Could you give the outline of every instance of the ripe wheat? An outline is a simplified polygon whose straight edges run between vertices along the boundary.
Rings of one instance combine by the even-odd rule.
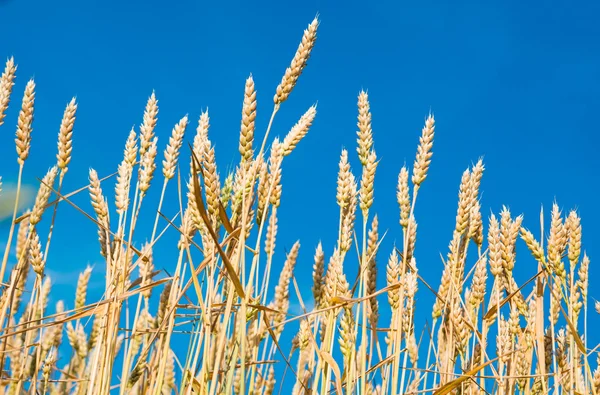
[[[278,208],[286,203],[284,162],[310,131],[316,116],[317,105],[311,105],[283,139],[268,137],[274,118],[298,82],[315,45],[319,21],[315,18],[304,32],[299,47],[274,94],[274,106],[261,148],[255,148],[257,97],[253,76],[245,80],[239,141],[239,164],[228,173],[217,167],[207,111],[200,114],[186,171],[178,164],[185,151],[184,134],[188,126],[187,114],[173,128],[161,160],[163,184],[158,206],[141,212],[157,174],[159,105],[155,92],[148,99],[138,133],[134,127],[126,138],[122,161],[115,166],[115,174],[103,178],[91,168],[87,187],[66,194],[60,190],[71,161],[73,135],[78,133],[75,99],[68,103],[59,129],[57,162],[42,179],[33,207],[18,218],[15,206],[0,274],[0,387],[3,393],[98,394],[272,394],[283,380],[283,393],[304,394],[539,394],[544,393],[597,394],[600,390],[599,356],[588,342],[589,258],[583,249],[581,219],[575,210],[566,215],[554,204],[548,238],[543,240],[525,227],[526,219],[505,207],[484,221],[481,211],[482,160],[465,170],[458,184],[456,220],[436,291],[420,276],[419,268],[431,263],[421,261],[417,245],[419,222],[415,210],[419,193],[427,193],[425,181],[431,165],[436,128],[433,113],[425,118],[412,169],[403,166],[397,178],[398,228],[380,229],[374,190],[378,159],[374,146],[371,106],[366,91],[358,93],[356,154],[361,168],[352,170],[348,150],[342,150],[339,163],[336,198],[339,209],[339,227],[335,245],[316,245],[312,276],[312,301],[301,300],[294,271],[307,263],[299,261],[300,242],[296,242],[285,257],[276,248],[278,229],[294,225],[278,221]],[[78,208],[97,227],[98,251],[105,261],[104,291],[100,300],[88,300],[88,288],[96,274],[90,266],[81,273],[73,300],[47,305],[52,291],[47,259],[58,208],[71,196],[88,191],[91,205]],[[19,188],[32,142],[35,83],[27,82],[17,122],[16,144]],[[10,58],[0,79],[0,125],[6,122],[5,113],[14,88],[17,66]],[[431,323],[423,331],[416,317],[417,311],[430,311],[417,298],[422,291],[435,294]],[[171,179],[183,179],[182,199],[171,206],[181,208],[170,218],[162,211],[163,201],[175,195]],[[167,274],[152,255],[156,248],[172,251],[174,267]],[[138,240],[140,216],[149,211],[154,218],[150,239]],[[537,262],[537,272],[529,281],[518,285],[513,272]],[[381,246],[387,232],[397,232],[401,242],[386,252]],[[188,341],[187,354],[173,351],[174,337]],[[168,246],[162,238],[166,231],[179,234],[179,242]],[[105,191],[114,188],[115,213],[111,213]],[[305,313],[294,317],[289,306],[298,300]],[[527,246],[533,257],[517,255],[517,242]],[[359,268],[357,278],[350,278],[345,268],[350,264]],[[290,345],[281,341],[284,334],[294,338]]]

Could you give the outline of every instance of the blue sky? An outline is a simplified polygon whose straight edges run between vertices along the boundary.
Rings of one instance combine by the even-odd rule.
[[[382,230],[389,230],[379,256],[382,269],[394,241],[401,241],[395,193],[397,174],[404,163],[412,164],[424,118],[431,109],[437,123],[431,172],[419,195],[416,212],[419,229],[416,258],[424,278],[437,286],[442,268],[439,256],[446,253],[454,223],[459,182],[463,170],[483,156],[486,168],[482,184],[484,217],[508,204],[513,214],[525,213],[524,225],[539,236],[539,211],[542,205],[548,215],[554,199],[565,211],[575,207],[582,216],[583,243],[592,261],[590,298],[600,298],[593,285],[600,279],[594,262],[598,254],[600,211],[597,201],[600,161],[593,113],[600,105],[600,3],[591,1],[396,2],[320,1],[287,2],[185,1],[44,1],[0,0],[2,19],[1,59],[14,55],[19,67],[12,108],[0,132],[0,166],[4,182],[15,181],[17,166],[12,137],[22,90],[29,76],[37,82],[35,119],[31,155],[26,165],[25,179],[32,184],[54,163],[56,136],[65,104],[75,95],[79,104],[74,134],[73,160],[64,185],[69,190],[85,185],[89,166],[103,175],[115,172],[130,126],[139,125],[147,96],[155,89],[159,102],[158,144],[164,147],[174,123],[188,113],[195,124],[200,111],[209,107],[212,137],[222,175],[237,161],[237,146],[244,81],[252,72],[258,92],[258,134],[265,130],[272,107],[272,95],[297,46],[302,31],[318,12],[322,21],[313,55],[297,86],[277,116],[272,134],[283,136],[309,106],[318,101],[318,115],[310,133],[284,165],[278,253],[281,258],[297,238],[302,244],[297,278],[307,285],[315,245],[322,239],[327,255],[332,253],[338,223],[334,189],[341,148],[355,152],[357,95],[361,89],[368,90],[372,108],[375,148],[381,160],[376,177],[375,206]],[[97,242],[94,226],[67,205],[60,209],[48,267],[67,298],[74,293],[76,275],[88,264],[95,264],[95,278],[101,289],[103,271],[96,260]],[[524,280],[535,273],[536,264],[521,244],[516,277]],[[432,298],[422,286],[417,307],[425,319],[429,314]],[[169,250],[157,265],[174,270],[173,251]],[[176,212],[175,188],[172,184],[166,212]],[[145,205],[148,224],[153,220],[154,195]],[[75,200],[90,211],[86,195]],[[350,259],[348,273],[357,271]],[[358,176],[358,159],[351,159]],[[311,295],[305,284],[304,297]]]

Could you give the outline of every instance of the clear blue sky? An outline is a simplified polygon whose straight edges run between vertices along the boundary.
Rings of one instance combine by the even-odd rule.
[[[508,204],[514,214],[525,213],[524,224],[539,236],[539,211],[542,204],[548,214],[554,199],[565,210],[577,208],[582,217],[584,247],[592,259],[590,298],[600,298],[595,286],[600,283],[596,262],[600,253],[600,208],[598,201],[600,160],[594,114],[600,106],[600,3],[592,1],[376,2],[306,0],[302,2],[168,1],[46,1],[0,0],[2,20],[1,59],[14,55],[19,67],[13,106],[0,132],[0,163],[5,182],[16,176],[17,168],[12,140],[17,108],[26,80],[33,75],[37,82],[36,107],[31,157],[26,166],[26,178],[31,184],[54,163],[57,131],[65,104],[75,95],[79,104],[74,134],[73,161],[65,183],[68,190],[85,184],[89,166],[105,175],[116,170],[129,129],[140,123],[146,99],[154,88],[159,100],[159,146],[164,147],[173,124],[188,112],[195,123],[200,111],[208,107],[211,115],[211,138],[217,146],[217,160],[223,174],[236,161],[241,105],[245,78],[252,72],[258,91],[258,131],[264,130],[272,108],[272,95],[297,46],[303,30],[318,12],[322,21],[313,55],[297,86],[275,120],[274,135],[283,136],[304,111],[318,100],[318,116],[309,134],[283,166],[283,201],[280,213],[279,257],[299,238],[302,245],[298,272],[305,298],[309,297],[308,275],[316,242],[323,240],[327,255],[332,253],[338,221],[335,200],[335,184],[339,154],[343,147],[355,151],[357,93],[366,88],[371,100],[375,146],[381,161],[376,178],[375,203],[382,230],[390,230],[378,258],[383,268],[393,242],[401,239],[395,193],[396,176],[404,162],[412,164],[423,119],[431,109],[437,123],[432,168],[419,196],[416,213],[419,229],[416,257],[423,276],[437,286],[442,268],[439,253],[446,254],[454,223],[461,172],[483,155],[486,168],[482,184],[484,217]],[[48,268],[64,292],[74,293],[76,274],[88,263],[95,264],[97,245],[95,229],[67,205],[60,212]],[[521,243],[517,275],[522,281],[535,273],[536,265]],[[431,297],[422,286],[418,308],[424,319],[430,314]],[[174,262],[165,259],[157,265],[173,271]],[[96,284],[102,284],[101,268],[96,264]],[[77,201],[89,210],[86,197]],[[358,176],[358,162],[354,156],[352,164]],[[349,274],[357,271],[349,259]],[[150,202],[145,215],[153,218]]]

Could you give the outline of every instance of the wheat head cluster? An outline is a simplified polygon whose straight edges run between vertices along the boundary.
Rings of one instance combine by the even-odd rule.
[[[124,155],[114,174],[100,174],[92,168],[81,189],[66,191],[61,187],[70,165],[77,104],[74,98],[67,104],[59,129],[56,162],[40,181],[33,208],[19,213],[16,202],[0,270],[0,391],[9,394],[302,394],[540,394],[545,393],[598,394],[600,382],[596,348],[587,344],[588,272],[590,261],[582,250],[580,218],[575,210],[564,214],[555,203],[550,213],[550,228],[536,236],[506,207],[484,219],[481,212],[479,187],[485,169],[481,160],[464,171],[459,185],[455,227],[444,257],[439,286],[430,286],[419,274],[420,260],[416,244],[418,220],[414,208],[430,167],[435,131],[434,115],[426,116],[412,167],[403,166],[397,178],[398,227],[401,243],[387,252],[379,248],[385,235],[372,208],[378,158],[374,148],[369,99],[366,91],[358,94],[357,153],[342,150],[339,162],[336,199],[339,207],[339,224],[336,245],[314,247],[312,300],[303,300],[294,272],[301,243],[296,242],[287,254],[275,253],[278,225],[278,210],[282,202],[283,162],[309,132],[318,108],[311,105],[282,140],[269,134],[274,118],[295,87],[316,42],[319,21],[316,17],[306,28],[296,52],[274,93],[272,114],[261,141],[256,139],[256,91],[252,75],[245,82],[239,140],[239,163],[226,176],[217,169],[207,110],[201,113],[190,143],[184,143],[184,134],[193,127],[187,115],[174,125],[160,162],[156,132],[159,107],[154,92],[148,99],[140,126],[131,130],[124,144]],[[104,290],[100,300],[87,300],[88,283],[94,273],[89,267],[80,273],[74,298],[48,305],[53,286],[46,267],[54,227],[63,206],[71,206],[97,227],[98,251],[105,266]],[[16,127],[17,196],[28,159],[33,131],[35,84],[31,79],[25,86]],[[4,122],[18,69],[12,58],[8,60],[0,80],[0,127]],[[425,330],[414,324],[418,289],[436,296]],[[520,285],[514,278],[517,243],[524,243],[531,253],[518,256],[528,267],[537,267],[537,274]],[[144,210],[153,217],[140,222],[141,206],[162,178],[159,206]],[[156,249],[173,252],[175,268],[154,267],[153,254]],[[169,218],[162,212],[166,196],[176,195],[178,212]],[[74,195],[89,195],[89,205],[80,207],[71,200]],[[173,352],[174,339],[185,339],[187,352]],[[178,243],[161,243],[166,232],[175,232]],[[357,155],[361,168],[351,170],[350,155]],[[360,268],[354,279],[347,276],[347,265]],[[290,303],[299,303],[304,313],[291,314]],[[153,224],[152,230],[135,228],[139,222]],[[133,236],[144,233],[144,243]]]

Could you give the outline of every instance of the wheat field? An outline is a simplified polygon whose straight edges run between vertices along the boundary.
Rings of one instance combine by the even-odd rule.
[[[0,135],[7,138],[7,106],[19,106],[15,140],[18,171],[16,196],[0,272],[0,389],[7,394],[321,394],[597,394],[600,390],[597,345],[588,344],[587,316],[598,309],[588,297],[589,258],[583,250],[580,218],[576,210],[564,212],[555,203],[550,214],[550,228],[533,235],[522,217],[505,208],[485,218],[481,211],[479,186],[485,170],[482,159],[464,171],[459,181],[455,224],[436,284],[428,284],[419,273],[417,196],[426,191],[436,129],[434,115],[427,114],[420,136],[415,132],[416,154],[412,166],[403,166],[397,178],[397,228],[382,231],[373,208],[375,176],[379,161],[375,150],[368,93],[361,91],[357,98],[357,150],[341,150],[337,177],[338,231],[335,246],[314,245],[312,300],[303,300],[294,273],[301,242],[296,242],[286,254],[275,254],[278,227],[293,227],[277,220],[285,178],[281,165],[308,133],[317,114],[317,105],[310,106],[282,140],[269,134],[274,118],[296,86],[316,42],[319,22],[316,17],[303,33],[300,43],[273,96],[272,112],[267,129],[258,133],[255,126],[257,104],[255,85],[251,75],[245,82],[239,139],[239,162],[228,175],[217,170],[208,111],[202,112],[197,123],[186,116],[174,125],[160,159],[156,130],[159,108],[155,93],[148,98],[139,127],[132,129],[124,143],[123,159],[112,174],[101,174],[90,168],[86,187],[67,191],[61,186],[70,166],[78,105],[75,99],[67,103],[59,130],[56,162],[41,179],[33,206],[22,212],[18,204],[31,145],[36,91],[35,81],[28,81],[19,104],[13,90],[18,66],[10,57],[0,80]],[[46,266],[54,226],[64,205],[70,205],[97,228],[98,249],[105,265],[103,297],[93,301],[87,296],[92,269],[81,272],[72,300],[47,303],[53,287]],[[166,232],[178,234],[178,242],[169,247],[176,265],[170,274],[153,264],[153,249]],[[179,201],[167,203],[181,209],[172,219],[163,214],[167,189],[179,191]],[[525,265],[537,265],[537,275],[519,284],[512,273]],[[158,205],[143,212],[153,214],[149,221],[141,221],[141,208],[150,192],[160,197]],[[138,222],[153,223],[150,239],[142,243],[134,236]],[[399,245],[385,252],[380,246],[386,232],[398,234]],[[415,323],[415,309],[432,313],[425,330]],[[416,303],[421,292],[436,295],[433,307]],[[174,351],[174,336],[186,339],[185,353]],[[71,198],[87,194],[88,205],[78,207]],[[290,305],[298,300],[304,314],[291,314]],[[516,254],[518,242],[527,246],[531,255]],[[347,276],[347,265],[360,268],[355,279]],[[360,169],[350,169],[352,154],[360,161]],[[283,334],[294,341],[281,342]]]

